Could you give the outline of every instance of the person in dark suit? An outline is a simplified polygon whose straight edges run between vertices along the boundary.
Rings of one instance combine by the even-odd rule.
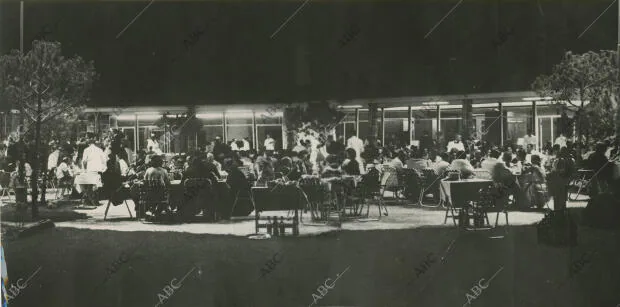
[[[420,149],[423,153],[426,150],[432,150],[434,147],[435,146],[434,141],[430,135],[429,135],[428,131],[424,131],[423,135],[420,139]]]

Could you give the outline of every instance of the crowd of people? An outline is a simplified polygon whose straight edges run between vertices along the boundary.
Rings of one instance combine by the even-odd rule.
[[[252,149],[241,140],[227,144],[219,136],[209,145],[189,153],[183,153],[172,156],[163,154],[154,135],[147,142],[147,149],[134,153],[122,131],[112,130],[103,139],[89,135],[75,143],[65,142],[52,142],[47,149],[47,179],[67,185],[75,182],[74,192],[82,192],[87,195],[86,200],[92,204],[97,204],[93,191],[98,188],[103,190],[98,194],[108,196],[129,180],[160,180],[165,186],[173,180],[184,180],[190,178],[209,178],[214,181],[226,180],[233,192],[247,187],[249,180],[260,186],[279,178],[295,181],[305,174],[332,177],[347,175],[364,175],[372,169],[381,169],[384,165],[395,169],[406,168],[417,170],[433,169],[440,178],[448,171],[458,171],[461,179],[473,177],[477,170],[486,170],[492,179],[509,187],[515,187],[515,176],[528,176],[533,183],[526,188],[533,189],[536,193],[520,193],[524,188],[516,181],[515,195],[527,195],[519,198],[527,206],[544,204],[544,189],[554,196],[556,209],[565,206],[568,181],[577,168],[586,168],[598,171],[590,187],[591,193],[601,193],[610,187],[616,178],[610,160],[618,160],[619,144],[612,142],[596,144],[578,160],[575,144],[564,140],[553,145],[547,144],[539,151],[530,133],[521,144],[510,144],[502,147],[483,141],[463,141],[458,134],[444,146],[437,144],[425,133],[418,147],[392,144],[383,147],[378,141],[374,145],[357,137],[355,132],[346,140],[329,136],[324,141],[311,137],[301,137],[293,148],[286,150],[276,150],[274,140],[268,136],[264,146],[258,151]],[[31,177],[31,159],[22,141],[10,139],[2,151],[1,162],[4,170],[13,174],[11,186],[20,186],[19,171],[20,159],[24,159],[25,177]]]

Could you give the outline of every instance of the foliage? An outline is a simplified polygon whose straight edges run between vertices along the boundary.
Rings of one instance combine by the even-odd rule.
[[[28,144],[34,141],[31,152],[32,156],[30,160],[33,170],[32,183],[32,213],[35,218],[37,214],[37,205],[38,189],[37,182],[38,170],[44,168],[45,152],[41,153],[41,149],[46,149],[44,145],[53,137],[66,135],[72,128],[70,122],[75,120],[77,115],[81,113],[84,104],[88,101],[90,92],[97,77],[93,62],[86,62],[81,57],[65,58],[61,52],[61,44],[57,42],[34,41],[32,50],[25,54],[16,50],[0,57],[0,100],[11,105],[19,110],[26,120],[25,131],[22,136]],[[45,184],[43,184],[42,202],[45,202]]]
[[[581,54],[566,53],[562,61],[553,68],[551,74],[540,76],[533,82],[532,87],[541,97],[551,97],[558,103],[566,103],[568,107],[576,112],[578,139],[583,135],[600,139],[612,135],[614,131],[614,117],[618,107],[614,102],[614,98],[619,92],[618,67],[616,61],[616,51],[604,50],[599,52],[589,52]],[[583,103],[589,101],[588,105]]]
[[[93,62],[85,62],[81,57],[65,58],[61,53],[61,44],[57,42],[50,42],[34,41],[33,49],[26,54],[14,50],[0,58],[0,66],[2,73],[0,77],[0,94],[2,101],[9,102],[24,114],[27,121],[26,130],[32,129],[32,124],[38,122],[43,124],[42,131],[57,129],[58,120],[64,119],[66,123],[75,120],[77,114],[81,113],[84,104],[88,99],[88,95],[96,78],[96,75]],[[40,100],[41,107],[37,108]]]
[[[287,108],[284,113],[284,120],[288,131],[307,134],[318,134],[321,141],[344,119],[345,113],[339,110],[336,104],[333,104],[326,101],[316,103],[311,103],[301,106],[295,106]]]
[[[155,125],[161,128],[166,128],[168,132],[172,133],[173,135],[186,134],[191,134],[199,132],[202,128],[202,124],[200,120],[196,118],[196,114],[195,107],[190,106],[184,114],[177,114],[173,116],[168,112],[162,115],[162,117],[156,121]]]

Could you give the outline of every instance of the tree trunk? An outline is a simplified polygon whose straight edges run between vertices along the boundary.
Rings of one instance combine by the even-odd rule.
[[[35,128],[35,143],[33,151],[34,151],[34,157],[33,161],[31,181],[32,189],[31,198],[32,196],[32,203],[31,207],[32,211],[32,218],[35,219],[38,217],[38,174],[40,161],[39,156],[39,148],[41,128],[41,101],[40,97],[37,97],[37,118]]]
[[[45,158],[48,157],[49,151],[48,153],[47,146],[46,145],[45,150],[42,151],[43,153],[39,158],[40,167],[38,168],[42,169],[41,173],[42,177],[41,194],[41,198],[40,205],[46,206],[47,205],[46,198],[46,190],[48,178],[48,172],[46,160]]]

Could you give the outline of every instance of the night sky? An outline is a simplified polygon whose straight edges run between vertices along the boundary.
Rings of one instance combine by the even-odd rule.
[[[310,0],[272,39],[272,34],[303,2],[155,2],[117,39],[117,35],[149,2],[53,3],[25,3],[25,48],[29,49],[33,38],[47,27],[47,39],[61,41],[64,55],[78,54],[87,60],[93,60],[101,77],[92,94],[92,103],[98,105],[183,105],[217,103],[237,103],[434,95],[528,90],[535,76],[549,71],[567,50],[580,53],[591,50],[615,49],[617,41],[617,8],[613,5],[581,38],[576,39],[609,5],[611,1],[494,1],[465,0],[425,39],[428,32],[459,1],[393,2],[331,2]],[[3,54],[19,47],[19,2],[0,4],[0,48]],[[342,48],[338,41],[356,26],[359,30]],[[200,30],[204,32],[191,38],[192,33]]]

